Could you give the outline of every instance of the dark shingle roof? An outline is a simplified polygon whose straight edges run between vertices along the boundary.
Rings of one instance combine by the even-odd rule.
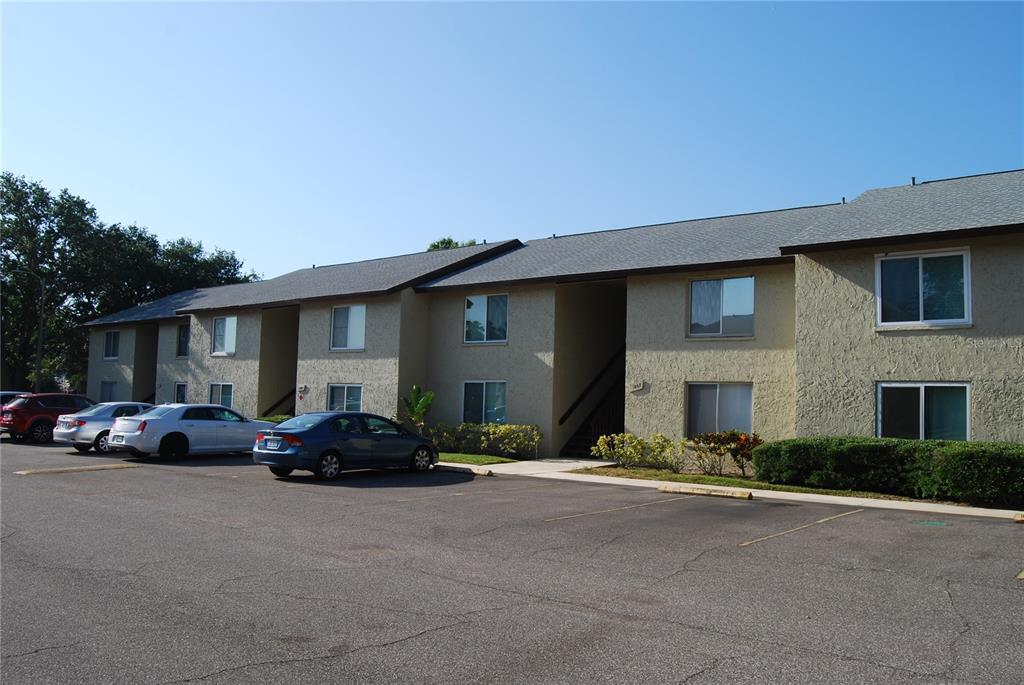
[[[778,246],[822,219],[842,205],[814,206],[571,235],[529,241],[524,246],[421,286],[423,290],[503,283],[554,280],[582,280],[617,276],[627,272],[660,271],[709,265],[774,260],[781,257]]]
[[[186,291],[87,322],[87,326],[147,321],[171,318],[178,314],[218,309],[239,308],[296,303],[300,301],[339,297],[385,294],[441,276],[460,266],[467,265],[521,245],[518,239],[494,243],[303,269],[262,281]]]
[[[838,211],[826,214],[799,234],[780,244],[784,253],[791,254],[807,248],[830,246],[839,247],[846,243],[887,240],[949,232],[1024,224],[1024,169],[869,190]]]

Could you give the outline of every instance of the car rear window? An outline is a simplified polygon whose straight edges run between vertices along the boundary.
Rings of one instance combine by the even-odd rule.
[[[16,398],[6,406],[17,408],[15,407],[20,407],[24,406],[27,402],[27,398]]]
[[[320,414],[305,414],[288,419],[281,423],[276,425],[275,428],[286,429],[308,429],[320,424],[328,415]]]
[[[157,418],[165,415],[174,410],[174,408],[169,406],[153,406],[139,413],[138,416],[143,416]]]
[[[76,413],[79,416],[92,416],[100,414],[109,409],[111,405],[96,404],[98,405],[93,405]]]

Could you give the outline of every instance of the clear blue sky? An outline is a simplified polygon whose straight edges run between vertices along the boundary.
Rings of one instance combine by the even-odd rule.
[[[527,238],[832,201],[883,185],[1024,167],[1024,4],[347,4],[335,3],[11,4],[2,5],[2,167],[57,189],[65,187],[93,202],[105,222],[139,223],[165,239],[186,235],[231,250],[268,278],[313,263],[333,263],[421,250],[439,235],[481,239]]]

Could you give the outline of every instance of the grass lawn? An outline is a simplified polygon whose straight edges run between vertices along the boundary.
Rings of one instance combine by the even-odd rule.
[[[933,500],[917,500],[913,498],[870,492],[825,489],[767,483],[748,478],[694,474],[679,474],[664,470],[643,468],[598,467],[577,470],[573,473],[686,483],[723,486],[802,493],[858,497],[907,501],[935,501]]]
[[[440,461],[445,462],[460,463],[476,465],[488,465],[513,462],[517,460],[508,458],[486,455],[454,453],[448,453],[442,452],[440,455]]]

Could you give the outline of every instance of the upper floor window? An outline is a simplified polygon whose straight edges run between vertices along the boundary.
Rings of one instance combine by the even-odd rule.
[[[364,349],[365,339],[365,305],[359,304],[334,307],[332,311],[332,326],[330,346],[331,350],[344,350],[348,349],[357,350]]]
[[[105,333],[104,344],[104,359],[117,359],[119,355],[119,331],[109,331]]]
[[[211,350],[213,354],[231,355],[235,353],[236,334],[237,324],[237,317],[233,316],[219,317],[213,319],[212,344]]]
[[[876,293],[878,326],[910,324],[938,325],[970,323],[970,268],[969,251],[963,250],[876,257]]]
[[[190,329],[190,324],[185,323],[177,326],[176,353],[176,357],[187,357],[189,353]]]
[[[508,295],[480,295],[467,297],[465,301],[465,317],[464,342],[468,343],[485,342],[507,342],[508,299]]]
[[[748,337],[754,335],[754,276],[692,281],[690,287],[690,309],[689,332],[690,336],[731,336]]]
[[[924,439],[968,440],[968,386],[964,383],[878,383],[878,418],[877,433],[879,437]]]

